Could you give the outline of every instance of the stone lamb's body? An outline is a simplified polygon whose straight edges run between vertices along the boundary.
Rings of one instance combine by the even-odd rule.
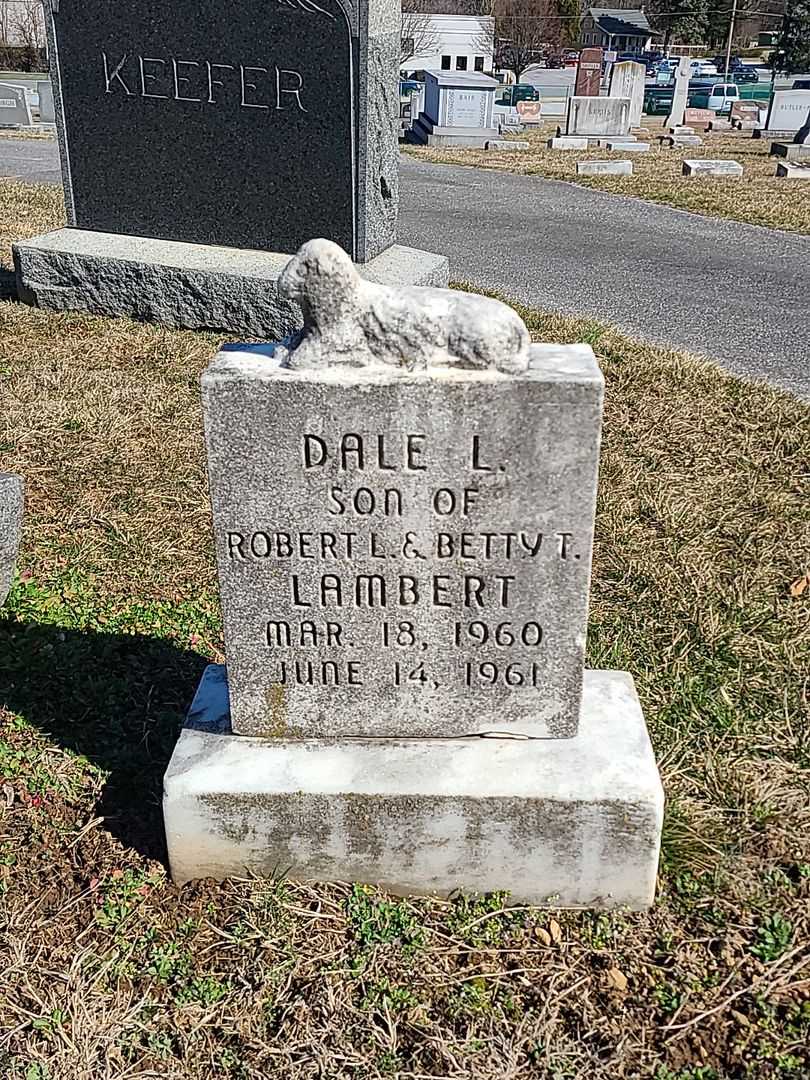
[[[395,289],[363,280],[348,256],[337,244],[318,238],[305,244],[282,272],[278,285],[279,294],[300,304],[304,314],[304,328],[289,341],[287,364],[296,369],[342,364],[357,366],[385,364],[414,369],[445,366],[519,373],[528,367],[530,338],[524,323],[512,309],[499,301],[450,290],[422,287]]]

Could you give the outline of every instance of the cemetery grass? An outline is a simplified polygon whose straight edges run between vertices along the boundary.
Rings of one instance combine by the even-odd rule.
[[[737,380],[704,361],[637,342],[595,322],[522,311],[537,339],[591,342],[606,376],[607,388],[589,639],[589,664],[632,671],[647,716],[668,799],[657,904],[649,914],[548,912],[508,906],[507,895],[400,900],[360,886],[248,880],[174,887],[165,874],[159,783],[204,663],[223,659],[201,433],[199,378],[221,338],[75,314],[56,315],[0,303],[0,467],[27,477],[27,517],[18,575],[0,621],[0,1075],[6,1080],[97,1080],[127,1077],[202,1078],[516,1078],[706,1080],[810,1077],[810,751],[806,707],[810,624],[806,487],[810,433],[807,405],[766,387]],[[38,230],[53,209],[48,191],[23,192],[17,234]],[[6,240],[13,232],[7,213],[0,222]]]
[[[645,153],[610,152],[596,147],[580,152],[551,150],[545,144],[557,128],[526,132],[517,137],[530,143],[529,149],[520,151],[488,151],[468,148],[450,149],[443,147],[403,147],[420,159],[446,164],[474,166],[567,181],[615,194],[637,197],[689,211],[787,231],[810,233],[810,184],[775,177],[776,159],[768,157],[771,139],[753,140],[749,133],[732,134],[702,134],[704,146],[659,150],[656,137],[664,132],[661,123],[648,122],[646,135],[639,134],[639,141],[651,141],[651,149]],[[703,177],[689,178],[682,176],[682,163],[685,158],[735,159],[744,167],[744,175],[739,180]],[[634,170],[633,176],[577,177],[577,161],[632,159]]]

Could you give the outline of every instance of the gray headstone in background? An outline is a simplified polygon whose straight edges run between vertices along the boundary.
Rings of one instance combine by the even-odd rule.
[[[30,126],[32,122],[31,115],[26,93],[23,87],[12,85],[5,83],[0,83],[0,127],[25,127]]]
[[[84,229],[178,241],[290,253],[315,234],[338,241],[357,261],[366,262],[395,242],[398,197],[397,152],[400,10],[393,0],[244,0],[228,4],[194,0],[143,0],[137,4],[86,0],[52,4],[47,20],[69,225]]]
[[[630,128],[639,127],[642,118],[645,87],[646,69],[644,64],[631,61],[617,63],[612,67],[609,93],[611,97],[620,98],[628,98],[630,102]]]
[[[483,147],[486,140],[498,136],[498,120],[494,113],[495,92],[501,86],[496,80],[481,73],[460,71],[429,72],[425,73],[424,108],[414,123],[411,138],[415,143],[433,145],[466,145]]]
[[[664,124],[665,127],[669,128],[683,124],[684,113],[687,106],[689,81],[691,76],[691,65],[689,56],[682,56],[679,65],[674,74],[675,80],[675,85],[671,110]]]
[[[22,532],[24,501],[24,488],[22,479],[18,476],[6,473],[0,473],[0,604],[4,603],[12,581]]]
[[[485,368],[480,345],[470,346],[470,367],[407,370],[421,333],[507,345],[517,333],[516,316],[501,305],[446,291],[389,294],[408,338],[387,337],[390,360],[364,367],[340,366],[287,370],[266,350],[222,351],[203,377],[208,466],[225,633],[233,728],[239,734],[297,737],[368,736],[453,736],[496,731],[560,737],[576,733],[581,696],[603,382],[589,346],[532,346],[516,375]],[[387,318],[389,302],[377,287],[362,289],[377,318]]]
[[[566,131],[566,136],[620,136],[628,134],[630,129],[630,102],[629,98],[595,97],[574,97],[569,98]]]
[[[37,91],[39,99],[40,122],[45,123],[55,123],[55,110],[53,88],[52,83],[48,80],[37,82]]]

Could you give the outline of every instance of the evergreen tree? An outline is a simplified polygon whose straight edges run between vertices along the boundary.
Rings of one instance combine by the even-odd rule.
[[[771,60],[771,65],[774,70],[788,74],[810,71],[810,0],[788,0],[785,15],[776,48]]]

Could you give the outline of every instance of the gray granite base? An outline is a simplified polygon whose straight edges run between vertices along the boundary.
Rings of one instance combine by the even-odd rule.
[[[665,798],[631,676],[619,671],[586,671],[579,734],[574,738],[348,739],[287,741],[231,735],[225,667],[213,664],[206,670],[164,779],[164,817],[172,877],[179,883],[200,878],[283,874],[301,881],[358,881],[377,885],[399,894],[447,894],[456,889],[479,891],[509,890],[512,901],[554,907],[645,909],[653,902]]]
[[[411,143],[418,145],[483,148],[489,140],[498,140],[499,132],[497,128],[451,127],[435,125],[423,112],[414,122],[408,136]]]
[[[110,316],[124,316],[175,328],[216,330],[276,341],[302,325],[298,305],[278,297],[276,282],[291,256],[286,254],[201,245],[67,228],[17,243],[13,248],[18,296],[25,303],[54,311],[81,311]],[[449,267],[447,257],[395,244],[357,270],[370,281],[392,285],[429,285],[443,287],[448,283]]]
[[[22,533],[24,505],[24,486],[22,478],[16,475],[0,472],[0,606],[5,602],[12,582]]]

